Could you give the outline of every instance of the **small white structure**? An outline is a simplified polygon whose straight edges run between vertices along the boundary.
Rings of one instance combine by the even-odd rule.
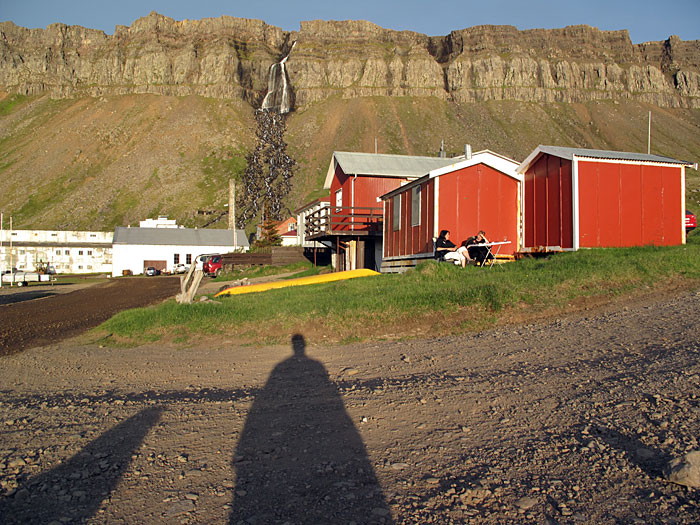
[[[168,219],[167,216],[160,216],[156,219],[149,218],[139,222],[139,227],[144,228],[178,228],[176,220],[172,219]]]
[[[81,231],[23,230],[0,230],[0,271],[13,267],[23,271],[34,271],[41,265],[47,265],[50,270],[58,274],[112,273],[112,244],[113,232]]]
[[[223,254],[238,251],[248,251],[249,244],[244,230],[224,230],[192,229],[176,227],[142,227],[138,228],[118,227],[114,231],[112,276],[119,276],[129,272],[135,275],[143,273],[145,268],[152,266],[162,271],[171,272],[176,264],[192,264],[196,257],[203,254]]]
[[[323,216],[327,215],[330,204],[330,197],[324,197],[306,204],[295,211],[297,219],[297,244],[302,246],[305,248],[328,248],[322,242],[306,240],[307,217],[316,212],[320,212]]]

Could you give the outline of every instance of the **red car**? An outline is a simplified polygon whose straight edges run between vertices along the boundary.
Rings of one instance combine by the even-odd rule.
[[[685,224],[686,234],[697,227],[697,219],[695,215],[690,211],[686,209],[685,214]]]
[[[222,255],[213,255],[206,258],[203,264],[203,271],[205,275],[212,277],[216,277],[220,274],[222,267]]]

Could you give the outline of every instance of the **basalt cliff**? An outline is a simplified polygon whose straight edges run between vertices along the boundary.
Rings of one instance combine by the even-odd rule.
[[[196,95],[222,99],[239,98],[258,108],[266,94],[269,68],[287,54],[296,42],[287,62],[287,73],[294,97],[294,107],[301,108],[336,95],[346,98],[370,96],[430,96],[459,103],[501,100],[533,102],[582,102],[594,100],[634,100],[662,107],[700,108],[700,41],[683,41],[672,35],[667,41],[632,44],[627,31],[603,31],[586,26],[520,31],[511,26],[482,26],[454,31],[446,36],[431,37],[413,32],[387,30],[366,21],[302,21],[299,32],[286,32],[261,21],[224,17],[213,19],[176,21],[153,12],[128,27],[118,26],[113,35],[82,27],[54,24],[45,29],[26,29],[9,22],[0,23],[0,90],[28,95],[47,94],[54,98],[131,94]]]

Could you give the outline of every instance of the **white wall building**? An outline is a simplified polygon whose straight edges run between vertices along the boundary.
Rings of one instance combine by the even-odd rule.
[[[302,246],[305,248],[326,248],[327,246],[317,241],[310,241],[306,239],[306,223],[308,216],[314,213],[319,213],[324,216],[329,215],[330,198],[329,197],[318,199],[303,206],[296,210],[295,211],[297,219],[297,244]]]
[[[135,275],[142,274],[146,267],[152,266],[162,271],[171,272],[176,264],[191,264],[198,255],[231,253],[235,251],[248,251],[249,244],[244,230],[235,230],[235,243],[233,230],[216,230],[163,227],[149,227],[141,228],[117,227],[114,231],[112,276],[120,276],[130,272]]]
[[[113,232],[76,231],[24,230],[11,230],[2,229],[0,233],[0,270],[15,268],[26,271],[35,271],[39,264],[47,264],[56,274],[112,273],[112,244]]]

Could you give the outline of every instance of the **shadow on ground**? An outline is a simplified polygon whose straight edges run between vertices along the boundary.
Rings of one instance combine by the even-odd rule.
[[[305,523],[392,523],[391,515],[360,434],[346,411],[337,387],[331,382],[323,365],[305,355],[305,342],[302,335],[292,337],[293,355],[275,367],[263,389],[256,396],[247,419],[235,453],[233,467],[236,473],[236,486],[229,523],[272,523],[276,522]]]

